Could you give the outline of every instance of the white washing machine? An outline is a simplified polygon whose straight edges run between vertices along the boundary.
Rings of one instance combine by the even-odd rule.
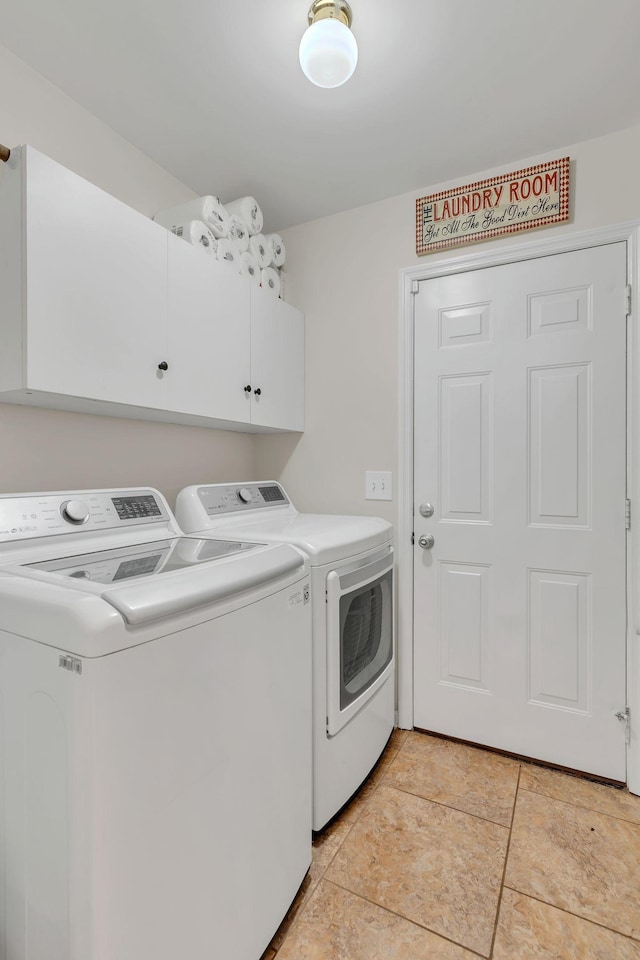
[[[236,960],[258,960],[284,916],[311,862],[311,669],[309,579],[303,555],[292,547],[183,537],[162,496],[152,488],[0,496],[0,956],[10,960],[166,960],[224,957]]]
[[[295,545],[307,555],[311,570],[312,597],[313,751],[313,830],[321,830],[365,780],[383,750],[394,727],[395,661],[393,630],[393,554],[391,525],[381,518],[298,513],[282,487],[275,482],[191,486],[180,491],[175,507],[177,520],[185,531],[199,531],[201,535],[230,536],[255,541]]]

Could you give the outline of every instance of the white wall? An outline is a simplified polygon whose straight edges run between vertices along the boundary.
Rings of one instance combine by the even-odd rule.
[[[397,480],[399,311],[399,273],[402,268],[508,245],[640,218],[640,178],[637,171],[640,154],[640,126],[578,145],[562,146],[548,154],[515,160],[500,168],[472,173],[460,181],[427,185],[421,190],[283,231],[287,254],[286,279],[287,298],[306,312],[306,429],[303,437],[258,438],[258,471],[263,477],[280,478],[299,507],[327,512],[377,514],[396,522],[395,503],[364,500],[364,474],[366,469],[391,470]],[[502,240],[462,247],[421,258],[415,255],[415,200],[420,196],[561,156],[571,157],[571,216],[570,223],[509,236]]]
[[[150,485],[160,488],[172,505],[178,490],[189,483],[255,476],[255,440],[249,435],[198,428],[66,413],[0,403],[0,492],[111,486]],[[194,196],[194,193],[0,45],[0,142],[10,147],[27,142],[146,215]]]
[[[281,479],[300,507],[319,511],[379,514],[395,521],[395,504],[364,500],[364,470],[392,469],[397,479],[399,269],[425,261],[415,257],[415,198],[452,184],[429,184],[426,177],[424,189],[284,231],[287,248],[286,297],[306,313],[306,432],[302,435],[267,435],[259,437],[195,428],[54,412],[0,404],[0,492],[117,483],[157,485],[171,500],[180,486],[192,482],[256,477]],[[191,191],[0,45],[0,141],[10,146],[27,142],[146,214],[193,195]],[[640,127],[595,140],[557,149],[542,157],[516,158],[499,169],[471,173],[462,183],[566,154],[571,157],[572,222],[491,243],[493,247],[640,217],[640,179],[637,175]],[[457,255],[487,248],[484,244],[457,249]],[[430,255],[429,261],[455,255],[446,251]]]
[[[73,100],[11,53],[0,45],[0,89],[4,92],[0,102],[0,142],[10,147],[23,143],[27,143],[150,217],[161,207],[179,203],[194,196],[192,191]]]

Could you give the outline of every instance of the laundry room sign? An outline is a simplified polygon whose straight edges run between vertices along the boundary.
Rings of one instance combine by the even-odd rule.
[[[569,156],[442,192],[422,197],[416,201],[416,254],[421,256],[436,250],[472,243],[568,220],[569,216]]]

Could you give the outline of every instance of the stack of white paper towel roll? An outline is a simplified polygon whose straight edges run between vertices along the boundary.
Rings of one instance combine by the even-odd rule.
[[[191,220],[184,223],[173,227],[172,232],[193,245],[201,247],[209,256],[216,257],[217,253],[218,240],[214,236],[212,232],[203,221],[197,220]]]
[[[216,196],[204,196],[159,212],[153,219],[188,242],[205,250],[207,254],[231,265],[244,276],[280,296],[281,290],[280,269],[285,261],[285,247],[280,234],[262,234],[263,214],[255,198],[247,196],[223,205]]]
[[[250,235],[255,235],[261,233],[263,226],[263,215],[261,209],[253,197],[247,196],[227,203],[225,206],[229,214],[237,217],[243,221],[246,225]]]
[[[227,236],[229,229],[229,215],[218,198],[211,196],[204,196],[161,211],[154,216],[155,221],[173,231],[178,227],[193,220],[204,222],[217,239]]]

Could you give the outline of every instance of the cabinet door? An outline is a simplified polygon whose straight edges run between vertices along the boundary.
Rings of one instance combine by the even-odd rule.
[[[32,389],[108,401],[160,408],[165,407],[166,379],[157,366],[166,360],[167,342],[166,289],[167,231],[110,195],[30,148],[26,148],[25,194],[26,214],[25,224],[27,348],[26,385]]]
[[[276,297],[268,290],[251,284],[251,382],[254,392],[252,407],[252,424],[301,432],[304,428],[304,315],[300,311]],[[255,389],[261,391],[256,396]]]
[[[249,300],[249,283],[228,265],[211,258],[203,251],[169,234],[169,370],[167,375],[168,407],[172,410],[224,420],[250,422],[251,393],[244,388],[250,384]]]

